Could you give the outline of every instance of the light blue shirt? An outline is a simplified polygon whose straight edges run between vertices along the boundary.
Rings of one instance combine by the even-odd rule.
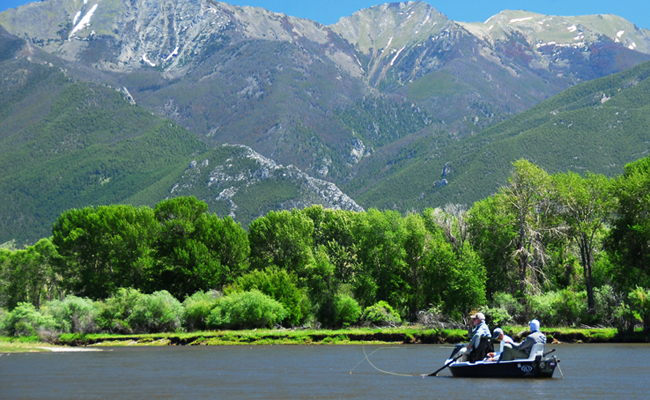
[[[542,344],[546,344],[546,336],[539,331],[535,331],[530,334],[526,337],[525,341],[518,345],[512,346],[515,348],[528,354],[529,354],[533,346],[538,343]]]
[[[473,335],[470,341],[470,346],[473,350],[477,346],[479,342],[481,337],[487,337],[491,338],[491,334],[489,329],[485,321],[481,321],[481,323],[475,327],[473,331]]]

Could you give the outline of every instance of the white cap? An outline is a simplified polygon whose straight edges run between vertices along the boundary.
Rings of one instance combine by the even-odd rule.
[[[504,334],[503,330],[500,328],[495,328],[493,332],[493,336],[496,338],[497,338]]]
[[[470,316],[470,318],[475,318],[479,319],[483,321],[485,320],[485,317],[483,313],[479,312],[477,312],[477,313]]]
[[[529,324],[530,330],[532,332],[539,331],[540,327],[540,323],[538,320],[534,319],[532,320],[531,320]]]

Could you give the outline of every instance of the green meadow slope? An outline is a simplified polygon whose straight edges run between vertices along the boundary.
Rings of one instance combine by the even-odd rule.
[[[571,171],[582,173],[587,171],[612,176],[622,173],[625,164],[648,155],[650,148],[650,63],[645,63],[623,72],[577,85],[519,115],[469,138],[446,147],[437,148],[432,137],[421,137],[411,144],[412,151],[399,168],[371,171],[378,183],[373,186],[348,191],[364,207],[396,207],[402,210],[419,209],[451,203],[470,204],[493,193],[506,182],[513,161],[523,157],[539,165],[551,173]],[[361,171],[360,175],[369,175],[368,171]]]
[[[161,119],[125,100],[124,94],[103,86],[72,81],[57,69],[48,65],[39,65],[21,59],[5,61],[2,66],[0,117],[0,201],[0,243],[14,238],[19,242],[49,236],[51,225],[60,212],[71,207],[128,202],[137,193],[140,204],[154,204],[162,198],[182,171],[193,153],[205,151],[205,145],[184,129],[168,120]]]

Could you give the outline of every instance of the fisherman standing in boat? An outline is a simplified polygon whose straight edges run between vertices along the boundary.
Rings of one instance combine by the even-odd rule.
[[[479,312],[470,316],[474,328],[472,331],[472,336],[470,341],[467,346],[463,347],[459,352],[460,362],[465,362],[470,359],[470,355],[472,351],[476,351],[481,343],[481,338],[484,337],[491,338],[490,330],[485,322],[485,317],[483,313]],[[480,357],[481,359],[484,357]]]
[[[517,359],[527,359],[533,346],[538,343],[542,344],[546,344],[546,336],[540,330],[540,324],[538,320],[534,319],[529,323],[530,330],[531,332],[522,343],[518,345],[514,344],[504,344],[503,352],[499,361],[505,361]]]

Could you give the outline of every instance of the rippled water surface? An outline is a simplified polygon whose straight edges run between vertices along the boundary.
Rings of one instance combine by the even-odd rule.
[[[490,398],[494,399],[523,398],[650,398],[650,345],[579,344],[575,345],[548,345],[546,350],[556,347],[562,374],[557,369],[553,379],[524,380],[510,379],[474,379],[452,378],[447,369],[438,377],[406,377],[387,373],[419,375],[433,372],[443,365],[451,350],[451,346],[431,345],[366,346],[292,346],[149,347],[109,348],[101,352],[12,354],[0,356],[0,399],[27,398],[41,399],[102,398],[136,399],[153,398],[283,399],[304,398],[327,399],[366,399],[374,398],[417,399]],[[372,364],[365,360],[364,350]]]

